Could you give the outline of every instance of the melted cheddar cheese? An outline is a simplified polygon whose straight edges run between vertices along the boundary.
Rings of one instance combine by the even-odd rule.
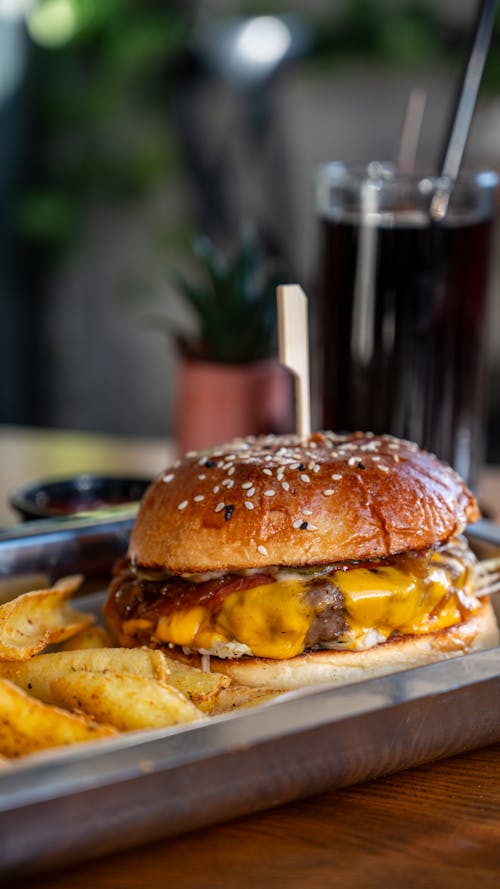
[[[244,654],[280,659],[292,658],[304,650],[308,632],[316,613],[308,593],[309,578],[298,575],[296,579],[277,579],[273,582],[228,595],[216,612],[200,605],[190,609],[160,616],[154,637],[159,641],[213,654],[232,657]],[[384,641],[394,632],[405,634],[422,634],[451,626],[463,620],[455,588],[466,585],[467,573],[465,566],[461,578],[452,579],[436,553],[430,560],[425,577],[389,564],[371,568],[355,567],[328,574],[325,579],[339,588],[344,598],[343,612],[348,630],[333,646],[354,650],[370,646],[376,642]],[[477,607],[477,600],[472,597],[468,606]]]
[[[217,612],[201,607],[160,617],[155,635],[162,641],[197,649],[214,651],[220,649],[236,640],[248,649],[245,653],[252,653],[257,656],[282,659],[295,656],[302,651],[314,612],[307,599],[305,580],[286,580],[263,585],[228,595]]]
[[[395,631],[402,634],[418,635],[445,628],[461,621],[462,617],[456,595],[450,594],[450,582],[445,570],[431,565],[428,576],[423,580],[415,575],[390,567],[371,569],[362,568],[342,573],[336,580],[344,596],[344,606],[348,616],[349,631],[346,641],[362,640],[370,629],[374,629],[385,640]]]

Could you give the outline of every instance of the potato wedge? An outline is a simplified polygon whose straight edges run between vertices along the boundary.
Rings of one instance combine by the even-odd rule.
[[[60,650],[65,651],[69,651],[85,649],[106,648],[113,647],[113,641],[108,631],[100,625],[92,625],[82,630],[61,645]]]
[[[53,697],[59,701],[60,706],[84,711],[99,721],[113,725],[121,731],[161,727],[193,721],[201,718],[203,714],[177,690],[159,681],[141,676],[107,670],[102,672],[93,672],[77,671],[55,680],[50,684]]]
[[[166,656],[169,671],[168,684],[176,688],[190,700],[196,706],[204,712],[209,712],[214,705],[221,690],[230,685],[230,678],[221,674],[206,672]]]
[[[221,690],[210,711],[210,715],[218,715],[236,710],[257,706],[269,702],[285,692],[262,688],[248,687],[236,685],[232,685],[229,687]]]
[[[169,681],[169,663],[162,652],[144,648],[130,649],[89,648],[75,651],[64,651],[42,654],[23,662],[0,662],[0,676],[6,678],[47,704],[57,704],[60,700],[54,696],[51,689],[52,682],[77,671],[101,672],[107,670],[112,670],[119,673],[135,674],[146,678]]]
[[[49,589],[34,591],[22,594],[15,599],[0,606],[0,659],[18,661],[23,661],[43,650],[47,645],[63,641],[95,621],[91,615],[81,613],[72,608],[68,600],[82,582],[79,575],[62,579]]]
[[[0,754],[10,757],[17,757],[43,749],[113,736],[117,734],[116,730],[108,725],[99,724],[82,714],[70,713],[62,709],[45,705],[6,680],[0,679]]]

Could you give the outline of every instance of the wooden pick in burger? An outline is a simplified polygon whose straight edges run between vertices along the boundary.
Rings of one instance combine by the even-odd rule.
[[[310,404],[309,351],[307,298],[303,290],[298,284],[278,286],[277,293],[279,351],[279,361],[293,373],[295,385],[295,413],[297,434],[304,439],[310,435],[311,429]]]

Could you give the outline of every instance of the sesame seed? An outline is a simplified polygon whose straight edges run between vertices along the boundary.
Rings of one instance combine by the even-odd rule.
[[[234,485],[234,481],[231,479],[224,479],[221,484],[229,489],[233,487]]]
[[[193,450],[189,450],[191,451],[186,452],[185,457],[190,458],[196,457],[197,456],[197,452]]]
[[[227,504],[225,508],[225,520],[227,521],[231,519],[234,509],[234,504]]]
[[[306,530],[308,527],[308,523],[307,521],[303,521],[300,525],[300,530]]]
[[[272,497],[275,496],[275,491],[272,489],[268,489],[264,492],[264,496],[268,497]]]
[[[220,502],[216,505],[215,510],[216,514],[225,508],[225,504],[224,502]]]
[[[242,484],[242,489],[246,490],[252,487],[252,483],[250,482],[246,482]]]
[[[265,468],[261,471],[263,471],[263,473],[269,476],[272,476],[272,472],[269,468]]]
[[[213,489],[213,493],[216,494],[220,491],[220,487],[219,485],[215,485]]]
[[[259,553],[263,554],[264,555],[268,555],[268,552],[264,545],[259,545],[257,548]]]
[[[228,476],[230,476],[234,473],[235,469],[234,466],[230,466],[227,471]]]
[[[330,489],[327,489],[323,491],[323,495],[328,497],[333,495],[334,494],[334,490]]]
[[[315,463],[314,461],[307,463],[307,469],[309,470],[313,470],[315,465]]]
[[[245,507],[249,510],[255,509],[254,508],[254,503],[251,501],[245,501]]]
[[[301,527],[302,521],[303,520],[299,519],[293,522],[293,527],[294,529],[298,529]]]
[[[305,474],[301,474],[300,477],[300,478],[303,482],[308,483],[310,482],[310,480],[309,476]]]
[[[298,467],[298,468],[301,472],[305,471],[306,467],[307,466],[303,463],[300,463]]]
[[[313,531],[317,530],[317,526],[313,524],[309,524],[308,526],[308,530]]]
[[[400,461],[399,455],[395,453],[394,455],[393,453],[393,459],[395,463],[399,463]]]
[[[387,465],[383,464],[378,464],[378,469],[387,473],[389,472],[389,468]]]
[[[200,502],[204,500],[204,495],[197,495],[193,498],[195,502]]]
[[[209,468],[213,468],[217,465],[215,461],[211,460],[206,460],[204,464],[205,466]]]
[[[356,464],[357,460],[358,459],[354,456],[351,456],[348,460],[348,465],[352,467],[353,466]]]
[[[277,480],[280,481],[282,480],[284,473],[284,469],[282,468],[280,468],[277,473]]]
[[[174,477],[174,475],[175,474],[171,473],[163,477],[163,481],[168,483],[172,481]]]
[[[189,501],[185,500],[180,503],[179,503],[177,508],[180,510],[184,510],[188,504],[188,502]]]
[[[362,461],[358,461],[357,465],[358,469],[363,470],[365,470],[365,465]]]
[[[250,497],[254,496],[255,492],[255,487],[251,487],[251,488],[247,490],[247,496]]]
[[[332,474],[331,478],[335,481],[339,481],[342,479],[342,475],[340,474]]]
[[[307,509],[303,509],[303,514],[309,516],[313,514],[312,510]]]
[[[282,485],[283,490],[288,491],[289,491],[290,486],[288,482],[287,483],[286,481],[281,483]]]
[[[204,474],[200,474],[199,476],[198,474],[198,479],[200,480],[204,480],[206,479],[206,475]]]

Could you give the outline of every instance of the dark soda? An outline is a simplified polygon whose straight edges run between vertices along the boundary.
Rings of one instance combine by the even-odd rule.
[[[466,222],[424,223],[377,225],[370,248],[372,280],[361,298],[356,283],[359,272],[360,227],[353,219],[321,219],[320,281],[312,306],[312,319],[317,345],[315,365],[320,427],[336,430],[370,430],[376,433],[390,433],[413,440],[451,464],[471,483],[475,484],[474,471],[482,457],[482,402],[485,361],[485,320],[492,221],[476,219]]]

